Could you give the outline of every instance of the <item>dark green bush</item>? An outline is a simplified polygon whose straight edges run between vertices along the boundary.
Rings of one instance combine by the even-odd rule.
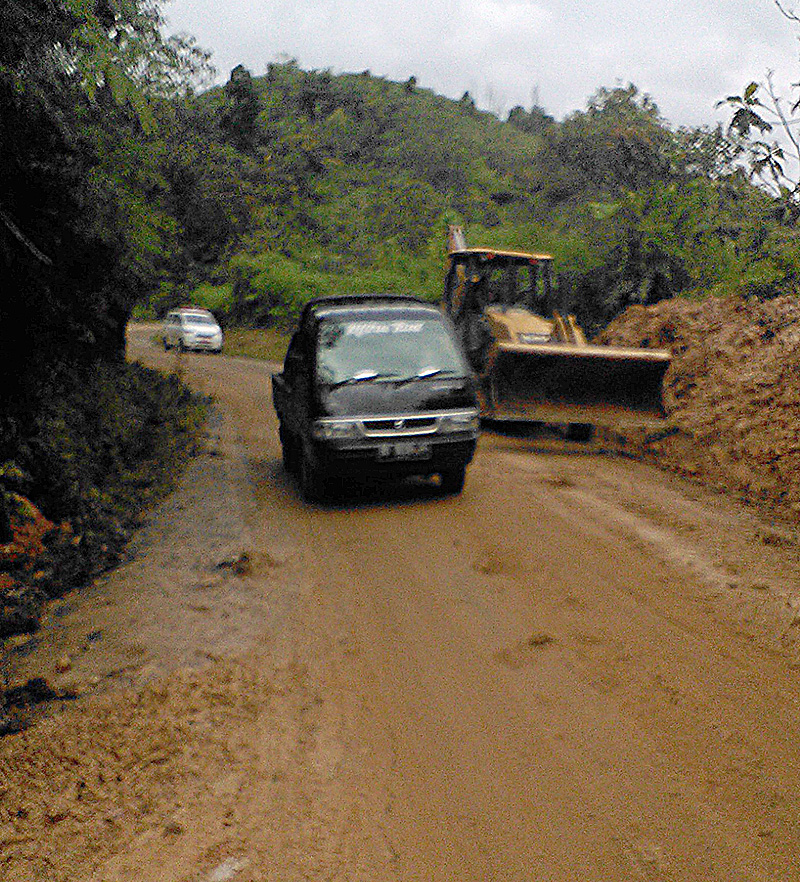
[[[61,368],[31,389],[25,401],[5,410],[0,438],[0,462],[15,463],[2,471],[15,480],[0,481],[5,519],[9,520],[11,490],[31,500],[51,522],[64,525],[45,538],[46,552],[34,565],[38,573],[36,592],[54,597],[115,564],[133,528],[140,522],[142,508],[171,487],[178,465],[194,451],[208,404],[189,391],[175,376],[165,376],[136,364],[117,363]],[[31,592],[25,581],[32,563],[13,554],[0,559],[0,571]]]

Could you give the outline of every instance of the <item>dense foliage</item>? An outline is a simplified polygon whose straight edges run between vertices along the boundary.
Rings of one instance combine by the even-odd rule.
[[[462,222],[471,243],[551,251],[556,258],[562,307],[574,310],[591,331],[600,327],[631,303],[652,303],[678,294],[697,295],[722,291],[767,298],[794,288],[798,276],[797,231],[770,194],[750,181],[741,143],[718,128],[671,129],[650,97],[631,86],[597,90],[585,109],[557,122],[540,107],[513,109],[505,122],[476,108],[468,93],[455,102],[418,87],[414,78],[399,84],[363,73],[335,76],[326,71],[305,71],[292,62],[270,65],[265,76],[256,78],[238,66],[225,86],[175,104],[170,131],[164,133],[169,185],[181,254],[154,303],[159,311],[185,298],[198,299],[233,322],[268,323],[295,311],[300,302],[313,294],[379,288],[417,291],[436,298],[441,290],[446,223]]]
[[[30,377],[35,388],[42,365],[53,361],[90,361],[98,357],[120,358],[123,330],[134,303],[156,285],[170,254],[174,221],[165,211],[152,139],[146,134],[153,126],[153,96],[177,93],[179,79],[190,69],[201,69],[204,57],[189,44],[161,41],[158,7],[147,0],[7,0],[0,15],[0,245],[5,295],[0,303],[0,343],[4,352],[15,351],[14,378]]]
[[[34,627],[43,601],[60,595],[116,563],[133,529],[140,525],[140,511],[173,486],[175,472],[195,447],[206,409],[175,376],[166,377],[137,365],[98,362],[90,366],[60,368],[49,377],[34,408],[0,417],[4,450],[13,450],[14,464],[6,463],[0,470],[0,636]]]
[[[65,583],[37,570],[36,585],[15,583],[26,565],[17,543],[49,518],[72,523],[70,542],[62,542],[62,555],[77,580],[114,558],[139,502],[161,481],[160,471],[191,445],[199,406],[177,384],[124,362],[124,329],[136,301],[157,290],[174,252],[176,221],[169,212],[154,123],[161,107],[176,99],[205,64],[205,56],[189,42],[161,39],[159,5],[151,0],[7,0],[0,8],[0,259],[4,287],[0,305],[0,559],[0,608],[14,592],[29,599]],[[29,499],[44,510],[43,519]]]

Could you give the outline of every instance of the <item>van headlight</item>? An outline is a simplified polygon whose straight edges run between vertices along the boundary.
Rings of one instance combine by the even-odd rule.
[[[319,419],[314,422],[312,432],[314,438],[318,440],[343,440],[357,438],[362,435],[359,422],[355,420],[345,419]]]
[[[478,411],[473,409],[468,411],[458,412],[444,415],[440,418],[439,429],[440,433],[471,432],[478,432],[480,424]]]

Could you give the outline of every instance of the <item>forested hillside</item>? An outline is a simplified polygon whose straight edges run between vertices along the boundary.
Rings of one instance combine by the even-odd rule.
[[[24,357],[35,365],[56,352],[78,360],[119,354],[124,324],[137,302],[161,312],[176,302],[200,300],[230,322],[265,324],[292,313],[312,294],[350,290],[413,290],[437,298],[441,289],[446,224],[463,223],[471,243],[552,251],[556,259],[560,297],[592,332],[632,303],[651,303],[679,294],[731,293],[766,298],[794,290],[798,269],[794,216],[781,211],[781,202],[750,182],[741,139],[716,128],[674,129],[662,118],[654,101],[634,86],[598,89],[584,109],[556,122],[542,107],[514,108],[505,120],[478,109],[467,92],[456,102],[419,87],[414,77],[401,84],[370,75],[301,70],[295,62],[272,64],[260,78],[238,66],[223,87],[201,88],[208,59],[190,43],[165,43],[159,36],[158,5],[99,1],[91,30],[80,26],[82,1],[28,4],[14,0],[3,14],[0,148],[4,156],[0,246],[9,291],[3,315],[25,302],[24,319],[13,322],[13,333],[36,344]],[[119,9],[139,10],[128,18],[136,39],[121,45],[97,43]]]
[[[558,123],[541,108],[514,108],[505,121],[477,109],[468,93],[455,102],[418,87],[413,79],[397,84],[364,73],[336,76],[324,71],[303,71],[290,62],[271,65],[263,78],[237,67],[226,85],[174,105],[168,128],[163,129],[163,171],[182,255],[154,302],[158,307],[192,296],[225,313],[229,320],[264,323],[291,311],[309,295],[331,291],[377,289],[414,290],[436,298],[441,290],[444,233],[448,220],[465,224],[470,243],[547,250],[555,254],[564,305],[573,308],[590,330],[596,330],[631,303],[651,303],[679,294],[731,293],[766,298],[794,288],[798,270],[795,226],[782,220],[778,202],[750,182],[741,143],[717,128],[672,129],[651,99],[632,86],[597,90],[583,110]]]

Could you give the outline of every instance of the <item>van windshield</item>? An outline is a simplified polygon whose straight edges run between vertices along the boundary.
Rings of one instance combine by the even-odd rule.
[[[190,324],[216,326],[216,321],[212,316],[198,313],[184,313],[183,316],[185,321]]]
[[[330,384],[340,384],[360,378],[379,381],[423,379],[427,377],[446,375],[466,376],[468,372],[465,364],[443,321],[437,317],[390,318],[342,317],[324,319],[320,327],[317,354],[317,370],[319,382]]]

